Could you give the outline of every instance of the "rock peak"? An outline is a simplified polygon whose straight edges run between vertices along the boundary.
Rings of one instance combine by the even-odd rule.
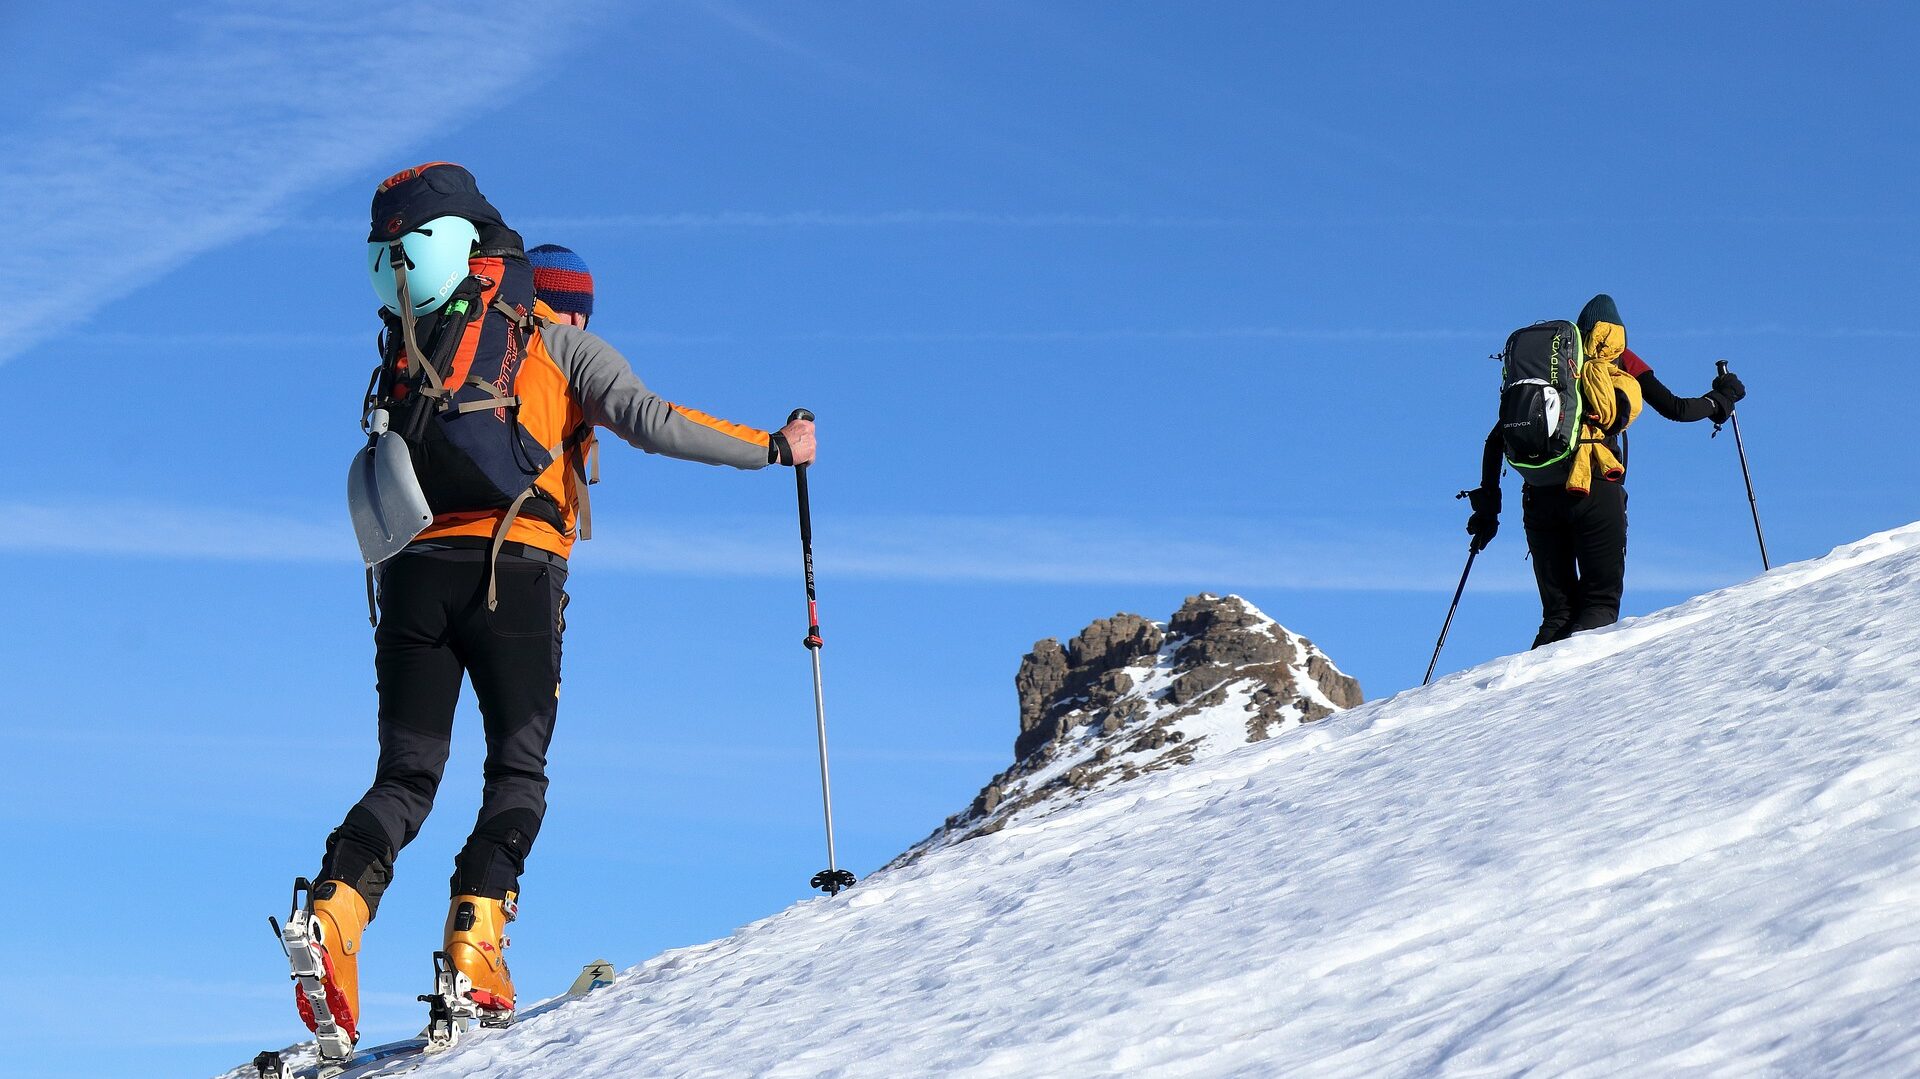
[[[1094,621],[1063,646],[1054,637],[1038,641],[1021,662],[1014,680],[1020,710],[1013,765],[989,782],[968,809],[895,861],[911,861],[929,849],[997,831],[1015,818],[1040,815],[1086,791],[1226,751],[1362,703],[1361,688],[1310,641],[1286,629],[1241,596],[1191,595],[1164,625],[1127,612]]]

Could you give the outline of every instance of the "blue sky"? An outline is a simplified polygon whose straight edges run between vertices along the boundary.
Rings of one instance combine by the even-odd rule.
[[[766,426],[802,404],[820,414],[823,457],[813,483],[842,860],[864,874],[931,829],[1011,758],[1015,665],[1031,643],[1123,609],[1163,618],[1194,591],[1237,591],[1320,644],[1375,697],[1418,683],[1465,551],[1463,502],[1494,402],[1496,352],[1509,329],[1615,294],[1635,347],[1679,393],[1701,393],[1725,356],[1753,391],[1741,415],[1775,560],[1797,559],[1920,516],[1900,404],[1916,342],[1914,13],[1898,4],[1355,5],[1335,11],[1252,3],[669,3],[552,7],[345,3],[321,13],[235,3],[0,8],[10,62],[0,74],[0,215],[16,252],[0,269],[14,318],[0,352],[19,450],[1,543],[15,569],[5,632],[12,884],[0,897],[0,1022],[13,1074],[51,1074],[83,1051],[106,1073],[207,1074],[300,1034],[266,919],[372,774],[372,649],[342,491],[376,321],[362,266],[366,200],[380,177],[425,159],[460,160],[528,240],[574,246],[599,281],[595,326],[666,397]],[[790,474],[710,470],[609,446],[595,508],[598,538],[577,552],[550,820],[531,862],[513,959],[524,992],[540,996],[601,954],[622,965],[714,936],[799,898],[823,861]],[[1747,578],[1759,568],[1732,439],[1648,417],[1634,431],[1628,614]],[[478,801],[478,720],[468,706],[439,809],[402,862],[365,963],[371,1037],[409,1034],[444,911],[443,881]],[[1537,614],[1515,512],[1477,571],[1441,668],[1450,671],[1525,647]],[[162,994],[150,1024],[97,1012],[124,991]],[[125,991],[113,968],[128,957],[158,968]]]

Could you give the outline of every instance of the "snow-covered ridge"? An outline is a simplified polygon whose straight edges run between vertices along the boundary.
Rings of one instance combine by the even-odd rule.
[[[1920,969],[1920,542],[1920,525],[1890,532],[1657,614],[1498,661],[1193,764],[1144,774],[873,876],[837,898],[806,901],[717,942],[656,957],[594,996],[429,1062],[419,1079],[668,1076],[1329,1076],[1474,1075],[1898,1076],[1920,1071],[1920,1033],[1910,1005]]]

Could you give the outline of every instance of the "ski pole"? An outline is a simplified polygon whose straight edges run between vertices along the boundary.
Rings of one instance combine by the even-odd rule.
[[[1451,626],[1454,615],[1462,596],[1475,559],[1481,548],[1476,544],[1470,544],[1469,555],[1448,611],[1431,660],[1422,681],[1423,686],[1429,684]]]
[[[1728,411],[1728,420],[1732,426],[1749,502],[1764,570],[1770,570],[1770,562],[1765,544],[1749,469],[1736,413],[1730,404]],[[1716,362],[1716,369],[1719,374],[1727,374],[1729,365],[1727,360],[1722,359]],[[1716,425],[1715,434],[1720,428]]]
[[[826,841],[829,861],[828,868],[815,874],[810,881],[811,886],[832,895],[856,882],[851,872],[838,868],[835,848],[820,651],[823,645],[817,609],[807,465],[801,464],[795,468],[809,628],[804,643],[811,657]],[[794,409],[788,423],[798,420],[813,421],[814,415],[806,409]]]

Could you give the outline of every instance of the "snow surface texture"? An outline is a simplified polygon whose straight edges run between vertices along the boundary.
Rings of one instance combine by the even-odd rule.
[[[1883,1076],[1919,1074],[1920,869],[1920,526],[1909,526],[1654,615],[1480,667],[1186,768],[1160,771],[866,880],[838,898],[809,900],[723,940],[658,956],[596,995],[444,1056],[413,1073],[421,1079],[677,1076],[1510,1076]]]

